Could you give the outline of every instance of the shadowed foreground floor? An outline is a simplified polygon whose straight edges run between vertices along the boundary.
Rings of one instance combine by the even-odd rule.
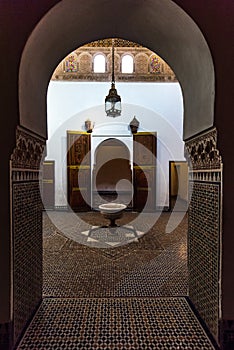
[[[200,350],[210,350],[214,349],[211,343],[184,298],[178,297],[172,298],[124,298],[92,299],[86,298],[78,299],[44,299],[44,300],[34,320],[30,326],[17,350],[41,349],[42,350],[66,350],[89,349],[123,350],[130,349],[134,350],[153,349],[170,350],[175,349]]]

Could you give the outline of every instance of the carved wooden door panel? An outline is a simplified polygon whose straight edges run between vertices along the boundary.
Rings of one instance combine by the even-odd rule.
[[[133,183],[134,189],[133,204],[135,211],[142,211],[143,209],[147,211],[154,211],[156,202],[155,203],[156,191],[156,148],[157,142],[156,133],[140,132],[133,135],[133,158],[134,162],[133,167]]]
[[[90,134],[84,132],[74,131],[67,131],[67,170],[68,192],[68,202],[72,210],[77,211],[83,211],[90,210],[91,183],[90,162]]]
[[[55,185],[54,181],[55,177],[54,174],[55,162],[53,161],[44,161],[43,164],[43,169],[42,188],[42,197],[43,205],[45,209],[54,209],[55,201]]]

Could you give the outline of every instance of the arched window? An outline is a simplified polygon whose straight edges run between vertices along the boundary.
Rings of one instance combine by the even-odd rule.
[[[133,57],[130,55],[124,55],[122,59],[122,73],[133,73]]]
[[[94,73],[105,73],[106,69],[106,67],[105,56],[101,54],[97,54],[94,58]]]

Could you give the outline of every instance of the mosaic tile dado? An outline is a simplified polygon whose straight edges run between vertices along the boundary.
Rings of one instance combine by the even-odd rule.
[[[130,349],[134,350],[151,349],[159,349],[163,350],[167,349],[212,350],[213,346],[184,298],[130,298],[124,299],[118,298],[112,299],[106,298],[65,299],[45,298],[24,336],[17,349],[20,350],[55,350],[102,349],[111,350]]]
[[[220,278],[222,280],[220,264],[220,242],[222,238],[221,225],[222,215],[222,158],[217,147],[218,141],[217,129],[213,128],[185,142],[185,154],[189,163],[189,196],[191,199],[188,213],[189,219],[188,244],[189,250],[188,254],[189,276],[189,297],[212,334],[217,341],[219,337],[220,327],[219,320],[221,316],[219,307],[220,303]]]
[[[37,307],[41,299],[42,269],[42,246],[41,227],[42,219],[39,186],[37,182],[21,182],[19,183],[14,183],[12,189],[14,206],[13,210],[14,222],[14,279],[14,301],[13,305],[14,315],[14,340],[16,341],[20,335],[22,328],[26,326],[27,321],[31,316]]]
[[[214,336],[218,338],[219,301],[219,255],[220,245],[219,241],[220,219],[220,185],[215,183],[194,182],[189,211],[190,213],[189,240],[189,264],[190,268],[189,283],[190,297],[202,317],[205,321]],[[209,259],[206,258],[209,253]]]

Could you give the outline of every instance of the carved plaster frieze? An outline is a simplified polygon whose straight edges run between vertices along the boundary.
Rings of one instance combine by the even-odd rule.
[[[185,156],[189,164],[190,170],[194,170],[207,169],[211,170],[217,169],[221,169],[222,161],[221,157],[217,148],[217,131],[215,128],[207,132],[190,140],[185,142]]]
[[[12,166],[13,169],[30,169],[39,170],[43,153],[45,149],[45,140],[19,127],[18,127],[16,131],[16,146],[11,156]]]
[[[125,44],[120,40],[123,46],[116,45],[115,50],[115,80],[119,81],[150,82],[176,82],[177,78],[172,70],[164,60],[149,49],[136,45],[127,43]],[[98,45],[101,43],[96,42],[92,45],[79,47],[61,61],[55,70],[52,76],[52,80],[99,81],[111,81],[112,73],[112,44],[107,40],[102,46]],[[105,57],[106,67],[105,72],[101,73],[94,72],[94,59],[97,54],[101,54]],[[126,54],[132,56],[134,68],[132,73],[122,73],[122,59]]]

